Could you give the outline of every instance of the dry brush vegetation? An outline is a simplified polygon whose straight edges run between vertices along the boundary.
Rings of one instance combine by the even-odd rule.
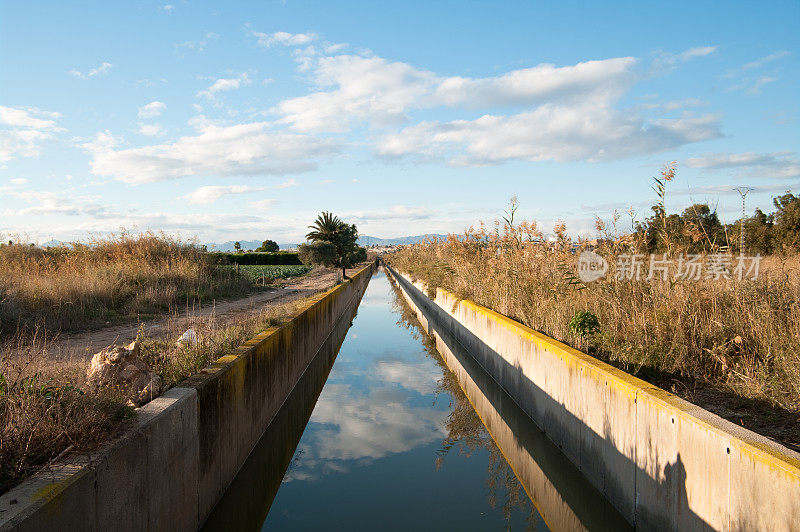
[[[589,244],[571,242],[562,223],[555,228],[555,241],[549,241],[533,222],[514,223],[512,216],[490,230],[483,226],[460,235],[407,247],[387,258],[394,267],[426,282],[431,288],[440,287],[490,308],[572,346],[584,350],[742,424],[796,447],[800,442],[800,305],[800,259],[797,255],[764,257],[757,280],[733,278],[688,280],[676,279],[617,279],[614,268],[619,255],[647,248],[635,235],[611,235],[600,242],[597,252],[607,259],[611,270],[605,278],[587,283],[578,280],[576,266],[579,252]]]
[[[46,464],[55,461],[64,454],[91,450],[127,428],[134,416],[134,410],[126,404],[125,394],[120,390],[106,389],[91,391],[84,385],[86,362],[54,365],[46,355],[47,347],[45,340],[34,338],[23,343],[7,342],[0,344],[0,493],[13,486]],[[232,317],[222,320],[213,316],[196,320],[193,327],[198,337],[197,344],[176,343],[175,339],[184,331],[173,325],[157,336],[152,336],[142,327],[137,339],[141,344],[141,357],[162,378],[166,390],[205,367],[265,329],[282,324],[295,314],[303,300],[268,307],[256,314]]]
[[[146,316],[198,301],[244,294],[251,289],[251,282],[230,270],[216,267],[197,246],[160,234],[149,233],[133,234],[125,232],[85,244],[74,243],[67,247],[42,248],[20,243],[0,245],[0,335],[9,336],[17,333],[19,329],[69,332],[99,326],[107,322]]]
[[[127,428],[135,415],[121,389],[90,390],[85,384],[86,360],[56,361],[48,354],[50,345],[59,333],[91,328],[109,321],[141,317],[158,312],[173,312],[190,301],[246,294],[254,284],[234,269],[215,266],[196,246],[162,235],[124,233],[84,245],[45,249],[17,244],[0,246],[0,361],[0,494],[42,467],[69,453],[92,450]],[[193,319],[198,341],[193,345],[174,341],[185,329],[178,329],[177,321],[151,335],[149,330],[140,329],[141,355],[152,371],[161,376],[166,389],[195,373],[266,328],[279,325],[295,313],[302,300],[270,306],[258,313]]]

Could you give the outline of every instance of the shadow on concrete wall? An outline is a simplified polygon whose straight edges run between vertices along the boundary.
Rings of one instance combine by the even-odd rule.
[[[342,317],[299,380],[241,468],[201,528],[202,531],[259,530],[265,520],[308,422],[349,329],[357,313],[357,305],[352,312]]]
[[[603,440],[603,445],[594,445],[583,448],[585,454],[581,458],[584,464],[600,463],[605,460],[615,463],[622,463],[624,468],[634,470],[637,501],[624,501],[634,508],[633,515],[618,507],[629,523],[639,529],[648,530],[688,530],[705,531],[714,529],[689,508],[686,486],[686,471],[679,453],[674,463],[668,464],[655,479],[617,450],[609,429],[609,423],[605,423],[605,434],[596,436]],[[427,322],[427,331],[430,336],[447,337],[459,344],[458,352],[470,352],[470,357],[475,360],[474,351],[479,349],[482,355],[491,357],[493,366],[500,368],[501,373],[513,372],[518,374],[521,389],[545,403],[540,410],[548,413],[546,418],[533,420],[538,427],[551,427],[558,431],[574,431],[574,427],[579,427],[579,433],[594,431],[524,375],[520,369],[511,365],[479,338],[433,302],[417,288],[401,277],[396,275],[395,279],[421,312]],[[663,494],[658,507],[644,507],[639,505],[638,494],[643,492]],[[606,496],[625,492],[612,477],[606,476],[602,490]],[[561,482],[553,472],[550,480],[556,487]],[[543,431],[552,441],[557,442],[547,431]],[[538,466],[545,470],[548,466],[542,463]],[[468,351],[464,346],[472,346]]]

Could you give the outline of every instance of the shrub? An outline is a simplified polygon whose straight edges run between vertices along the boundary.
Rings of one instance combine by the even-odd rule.
[[[306,244],[301,244],[298,249],[298,255],[303,264],[316,266],[319,265],[331,267],[336,265],[337,258],[336,247],[331,243],[323,241],[318,241]]]
[[[214,264],[220,264],[259,265],[298,265],[302,264],[297,253],[291,252],[285,252],[263,253],[259,252],[249,253],[233,253],[215,252],[208,254]]]
[[[577,311],[570,320],[568,325],[569,330],[572,334],[581,338],[585,338],[596,334],[600,328],[600,322],[596,315],[588,311]]]

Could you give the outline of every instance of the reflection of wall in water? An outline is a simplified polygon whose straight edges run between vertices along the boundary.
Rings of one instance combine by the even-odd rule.
[[[630,530],[630,525],[559,450],[519,407],[452,336],[443,325],[429,320],[419,310],[415,312],[408,307],[400,319],[413,324],[418,316],[422,330],[427,330],[435,340],[435,347],[450,369],[457,387],[461,387],[530,497],[549,526],[554,530]],[[414,305],[405,293],[401,291],[405,300]]]
[[[391,283],[393,295],[393,311],[399,315],[397,323],[410,331],[414,337],[422,342],[429,357],[435,361],[442,371],[442,377],[437,381],[436,396],[445,393],[451,398],[451,410],[448,415],[445,427],[448,436],[443,440],[436,461],[437,469],[441,467],[447,455],[455,449],[458,453],[468,456],[479,450],[487,451],[489,458],[486,482],[489,506],[494,509],[502,502],[503,518],[508,522],[514,509],[518,509],[526,514],[529,527],[534,524],[537,513],[525,493],[524,488],[505,459],[462,389],[455,374],[451,371],[438,351],[434,340],[425,333],[414,312],[405,301],[401,292],[390,275],[386,275]]]
[[[327,340],[300,379],[242,467],[202,527],[203,531],[226,530],[248,530],[259,529],[266,518],[286,472],[290,466],[297,446],[302,436],[342,344],[356,314],[355,305],[350,314],[342,316]]]

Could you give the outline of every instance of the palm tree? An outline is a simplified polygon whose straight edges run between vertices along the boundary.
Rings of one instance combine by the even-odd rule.
[[[332,265],[342,268],[343,279],[348,279],[345,268],[361,259],[361,254],[355,253],[359,251],[357,244],[358,232],[355,224],[348,224],[342,221],[336,216],[329,212],[323,212],[309,228],[313,230],[306,235],[306,239],[316,242],[328,242],[334,246],[336,255]]]
[[[323,212],[315,221],[312,225],[308,226],[311,230],[306,236],[307,240],[334,242],[342,225],[341,219],[329,212]]]

